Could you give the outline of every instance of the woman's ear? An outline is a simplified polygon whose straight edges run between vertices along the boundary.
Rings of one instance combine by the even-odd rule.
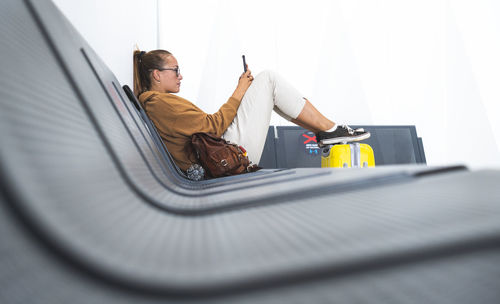
[[[156,69],[155,68],[152,72],[152,77],[154,81],[159,83],[160,81],[160,71]]]

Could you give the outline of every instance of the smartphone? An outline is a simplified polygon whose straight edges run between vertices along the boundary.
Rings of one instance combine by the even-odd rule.
[[[243,64],[244,70],[245,73],[247,71],[247,67],[246,62],[245,55],[242,55]]]

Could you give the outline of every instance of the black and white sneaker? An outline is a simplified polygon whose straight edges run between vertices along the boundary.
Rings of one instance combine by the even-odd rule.
[[[370,132],[365,132],[363,128],[355,129],[355,130],[346,125],[338,125],[334,132],[327,132],[321,131],[316,134],[316,138],[317,142],[320,147],[327,145],[352,142],[364,140],[370,137]]]

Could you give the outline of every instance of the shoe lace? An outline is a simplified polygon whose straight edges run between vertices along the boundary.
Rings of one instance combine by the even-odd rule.
[[[350,127],[347,125],[341,125],[341,127],[347,130],[350,135],[353,135],[355,131],[356,130],[354,130]]]
[[[345,125],[341,125],[341,127],[347,130],[350,135],[352,135],[356,132],[360,132],[360,133],[364,132],[364,129],[363,128],[353,129],[347,125],[343,124]]]

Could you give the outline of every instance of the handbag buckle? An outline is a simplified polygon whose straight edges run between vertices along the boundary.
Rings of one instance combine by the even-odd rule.
[[[228,164],[226,160],[227,159],[223,159],[222,161],[221,159],[221,165],[224,167],[226,167]]]

